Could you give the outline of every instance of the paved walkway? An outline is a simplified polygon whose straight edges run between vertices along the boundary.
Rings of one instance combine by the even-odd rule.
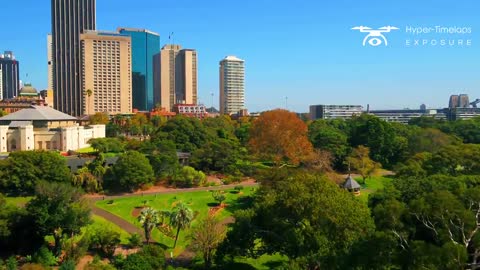
[[[143,232],[141,229],[125,220],[107,211],[96,206],[92,202],[92,213],[105,219],[115,224],[130,234],[134,234],[136,233],[143,236]]]

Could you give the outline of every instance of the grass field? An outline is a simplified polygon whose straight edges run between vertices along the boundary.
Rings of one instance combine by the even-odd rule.
[[[87,147],[79,149],[75,152],[82,154],[84,154],[95,153],[97,151],[92,147]]]
[[[357,198],[366,203],[368,202],[368,196],[373,193],[380,189],[383,189],[385,184],[391,182],[391,178],[379,176],[380,177],[372,177],[368,179],[367,179],[365,184],[361,184],[362,187],[360,195]],[[357,178],[359,179],[354,179],[356,180],[360,183],[362,182],[362,178]]]
[[[96,226],[101,227],[108,228],[120,234],[121,244],[128,244],[128,239],[131,235],[118,226],[101,217],[96,215],[92,215],[92,221],[94,222],[87,227],[94,227]]]
[[[194,192],[170,194],[152,195],[139,196],[123,198],[114,200],[110,205],[108,200],[97,202],[97,206],[110,212],[118,216],[139,227],[141,226],[133,214],[134,211],[139,212],[141,208],[145,206],[144,203],[146,200],[146,206],[151,207],[157,210],[171,210],[178,202],[182,202],[188,205],[194,212],[195,219],[192,223],[192,227],[196,226],[197,221],[207,216],[210,207],[217,205],[212,196],[211,191],[197,191]],[[234,211],[242,207],[242,202],[241,198],[251,194],[255,188],[253,187],[245,187],[240,194],[235,194],[233,189],[225,190],[226,199],[224,203],[228,206],[221,210],[215,215],[221,219],[225,219],[232,215]],[[189,242],[188,237],[190,230],[181,231],[178,239],[177,247],[173,250],[174,238],[168,237],[156,229],[152,232],[152,238],[159,243],[168,251],[173,251],[175,256],[178,255],[185,249]]]

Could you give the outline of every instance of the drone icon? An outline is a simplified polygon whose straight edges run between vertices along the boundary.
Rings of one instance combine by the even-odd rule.
[[[392,31],[390,30],[399,30],[399,28],[391,26],[385,26],[377,29],[373,29],[369,27],[363,26],[359,26],[351,28],[351,30],[358,30],[363,33],[370,33],[364,38],[363,43],[363,47],[364,45],[365,47],[368,40],[368,44],[375,47],[381,45],[383,42],[387,47],[388,43],[388,42],[383,33],[388,33]]]

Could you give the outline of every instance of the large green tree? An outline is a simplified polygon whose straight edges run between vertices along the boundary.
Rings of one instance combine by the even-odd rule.
[[[37,184],[34,198],[27,204],[26,209],[33,218],[35,223],[35,230],[42,236],[52,236],[55,241],[55,249],[58,255],[60,252],[61,240],[64,235],[70,237],[79,233],[81,228],[90,222],[90,209],[87,202],[82,198],[82,194],[80,190],[71,186],[70,184],[50,182],[41,182]]]
[[[239,161],[244,159],[246,155],[246,149],[240,146],[240,145],[236,140],[220,139],[211,140],[194,152],[190,161],[192,166],[199,170],[210,172],[218,172],[230,174],[234,174],[238,172],[236,165]]]
[[[49,151],[20,151],[18,152],[14,152],[9,155],[9,158],[0,162],[0,189],[7,193],[20,194],[32,194],[37,183],[41,181],[58,182],[70,182],[71,178],[71,174],[66,164],[65,158],[55,152]]]
[[[114,189],[117,187],[123,190],[132,191],[136,190],[142,185],[152,183],[154,177],[154,173],[152,167],[149,162],[147,158],[142,154],[136,151],[129,151],[119,156],[117,163],[112,167],[110,173],[106,177],[106,183],[109,188]]]
[[[265,254],[279,253],[288,257],[299,265],[300,269],[332,269],[342,260],[342,256],[359,240],[373,233],[374,227],[367,207],[349,193],[322,176],[285,170],[276,172],[264,180],[256,196],[253,208],[237,212],[235,216],[236,222],[221,248],[219,257],[223,257],[227,254],[235,256],[239,255],[256,257]]]
[[[198,119],[194,118],[189,118],[181,116],[176,116],[168,121],[166,124],[159,128],[158,132],[152,135],[152,139],[166,139],[170,140],[174,142],[178,151],[188,152],[192,152],[199,148],[207,142],[209,138],[209,134],[203,125]]]
[[[396,134],[395,130],[390,123],[382,120],[375,116],[366,114],[361,114],[363,115],[354,117],[349,122],[349,141],[352,147],[363,145],[371,149],[370,155],[373,160],[381,163],[385,167],[389,168],[399,162],[402,161],[408,148],[407,149],[408,143],[406,138]]]
[[[348,137],[346,133],[333,125],[335,124],[325,120],[317,120],[310,123],[309,128],[309,136],[310,140],[315,148],[330,152],[334,158],[334,163],[336,168],[342,168],[344,164],[344,160],[347,154],[350,147],[348,143]]]
[[[392,185],[371,197],[369,203],[378,230],[384,234],[394,238],[396,245],[390,247],[389,252],[393,264],[404,269],[477,269],[480,256],[480,246],[478,229],[480,225],[480,187],[476,176],[458,176],[435,175],[426,177],[404,177],[395,179]],[[379,251],[371,250],[374,257]]]

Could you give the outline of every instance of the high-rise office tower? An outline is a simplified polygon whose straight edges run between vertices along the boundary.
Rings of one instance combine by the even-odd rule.
[[[52,18],[52,41],[53,63],[53,76],[54,104],[56,109],[65,113],[75,116],[81,115],[83,111],[83,96],[84,96],[81,77],[82,71],[80,39],[80,34],[85,30],[95,30],[96,24],[96,15],[95,11],[96,5],[96,0],[51,0]]]
[[[244,60],[238,58],[234,56],[228,56],[220,61],[220,114],[233,114],[237,113],[245,108],[245,73]]]
[[[159,34],[144,29],[124,28],[119,28],[118,33],[131,36],[132,58],[132,84],[133,108],[142,111],[148,111],[154,108],[154,71],[153,73],[155,55],[159,53],[160,49],[160,38]]]
[[[47,36],[47,57],[48,77],[48,88],[49,90],[53,90],[53,64],[52,45],[52,36],[53,35],[49,34]]]
[[[110,114],[129,113],[132,111],[132,92],[131,69],[131,40],[130,36],[111,32],[99,31],[85,31],[81,36],[82,60],[83,66],[82,70],[83,90],[84,95],[83,114],[91,115],[97,112],[106,112]]]
[[[181,49],[180,45],[172,45],[165,45],[156,59],[159,57],[160,67],[160,72],[156,68],[155,73],[160,75],[160,95],[156,94],[156,100],[160,102],[161,106],[167,110],[172,111],[174,104],[197,104],[198,92],[197,77],[198,77],[197,66],[197,52],[192,49]]]
[[[2,87],[1,99],[9,99],[18,96],[18,92],[20,87],[19,72],[19,62],[15,58],[13,52],[9,51],[5,51],[4,55],[0,55],[0,68],[2,71]]]

